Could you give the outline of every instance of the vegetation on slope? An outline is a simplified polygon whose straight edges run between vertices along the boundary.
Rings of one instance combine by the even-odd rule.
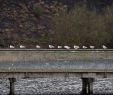
[[[46,2],[42,0],[32,0],[28,1],[24,0],[16,1],[18,0],[10,0],[8,3],[8,0],[1,0],[0,5],[1,3],[0,10],[0,47],[7,47],[11,44],[17,46],[21,44],[27,45],[28,49],[33,47],[33,45],[39,44],[43,46],[45,46],[49,44],[60,45],[67,45],[73,46],[74,44],[82,46],[83,45],[89,46],[90,45],[94,45],[98,48],[100,48],[103,44],[108,46],[109,48],[113,47],[112,42],[113,44],[113,27],[112,29],[113,23],[113,6],[110,6],[103,8],[103,11],[99,12],[97,8],[96,11],[94,6],[93,8],[92,2],[89,1],[91,0],[83,0],[88,2],[89,3],[83,2],[82,4],[80,3],[76,3],[75,8],[69,7],[72,5],[65,5],[59,0],[61,2],[54,1],[50,1]],[[100,4],[100,2],[97,3]]]
[[[74,45],[74,44],[82,46],[83,45],[89,46],[90,45],[95,45],[98,49],[102,45],[104,44],[112,47],[113,45],[110,43],[113,42],[113,27],[112,29],[113,23],[113,7],[108,7],[104,10],[103,14],[98,15],[95,11],[92,11],[88,9],[86,5],[83,4],[83,5],[78,6],[72,10],[68,12],[66,11],[62,11],[57,15],[53,17],[53,22],[54,32],[55,32],[53,36],[53,41],[55,41],[55,43],[59,43],[64,45],[68,44],[70,45]]]

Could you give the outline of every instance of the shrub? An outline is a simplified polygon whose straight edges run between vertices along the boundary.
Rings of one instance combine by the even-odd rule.
[[[60,43],[64,45],[65,44],[74,45],[72,44],[83,45],[88,45],[86,46],[92,45],[96,45],[94,46],[99,47],[103,44],[109,43],[111,39],[111,34],[109,33],[107,28],[108,28],[105,24],[105,19],[104,15],[99,15],[94,11],[88,9],[86,5],[82,4],[84,5],[79,5],[71,11],[68,12],[66,11],[59,12],[59,15],[57,15],[52,18],[53,22],[54,36],[52,34],[53,38],[53,41],[57,43]],[[107,18],[106,20],[109,22]]]

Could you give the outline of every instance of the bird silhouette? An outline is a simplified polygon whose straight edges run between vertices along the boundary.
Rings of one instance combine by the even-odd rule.
[[[91,49],[94,49],[96,47],[94,46],[90,46]]]
[[[25,46],[21,45],[20,44],[20,48],[25,48]]]
[[[76,45],[74,45],[74,49],[79,49],[80,47]]]
[[[56,47],[52,45],[49,45],[50,50],[51,49]]]
[[[11,48],[16,48],[12,45],[8,46]]]
[[[38,45],[37,46],[36,44],[36,48],[39,49],[42,47]]]
[[[70,47],[68,46],[64,46],[65,49],[70,49]]]
[[[63,47],[61,46],[56,47],[59,49],[60,49]]]
[[[87,47],[85,46],[81,47],[84,49],[87,49]]]
[[[102,45],[103,49],[107,49],[108,48],[104,45]]]

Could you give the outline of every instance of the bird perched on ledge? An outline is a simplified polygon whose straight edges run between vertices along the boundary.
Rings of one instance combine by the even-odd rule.
[[[107,49],[108,48],[104,45],[102,45],[103,49]]]
[[[12,45],[8,46],[13,49],[14,48],[16,48]]]
[[[21,45],[20,44],[20,48],[27,48],[25,46]]]
[[[87,47],[85,46],[81,47],[84,49],[87,49]]]
[[[74,49],[79,49],[80,47],[76,45],[74,45]]]
[[[96,47],[94,46],[90,46],[91,49],[94,49]]]
[[[51,49],[56,48],[52,45],[49,45],[50,50]]]
[[[36,48],[39,49],[42,47],[38,45],[37,46],[36,44]]]
[[[65,49],[70,49],[70,47],[68,46],[64,46]]]
[[[60,49],[63,47],[61,46],[56,47],[59,49]]]

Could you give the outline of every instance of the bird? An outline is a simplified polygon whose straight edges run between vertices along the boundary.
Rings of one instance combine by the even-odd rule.
[[[70,49],[70,47],[68,46],[64,46],[65,49]]]
[[[107,49],[108,48],[104,45],[102,45],[103,49]]]
[[[91,49],[94,49],[96,47],[94,46],[90,46]]]
[[[36,48],[39,49],[42,47],[38,45],[37,46],[36,44]]]
[[[52,45],[49,45],[50,50],[51,49],[56,47]]]
[[[21,45],[20,44],[20,48],[25,48],[25,46]]]
[[[74,49],[79,49],[80,47],[76,45],[74,45]]]
[[[85,46],[81,47],[84,49],[87,49],[87,47]]]
[[[56,47],[59,49],[60,49],[63,47],[61,46]]]
[[[8,46],[13,49],[14,48],[16,48],[12,45]]]

